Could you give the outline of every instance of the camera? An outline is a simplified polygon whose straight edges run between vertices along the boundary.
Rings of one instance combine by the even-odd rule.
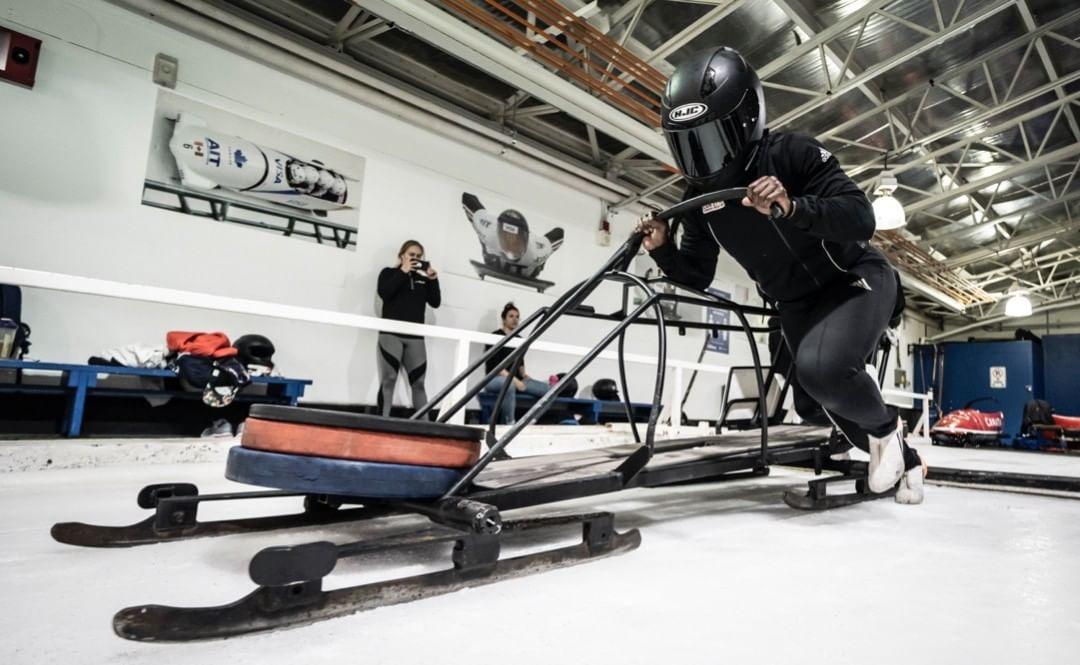
[[[423,273],[427,271],[430,266],[430,262],[425,260],[413,260],[413,272]]]

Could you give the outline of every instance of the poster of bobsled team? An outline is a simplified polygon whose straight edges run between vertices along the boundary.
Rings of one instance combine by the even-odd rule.
[[[364,158],[164,90],[158,95],[143,191],[143,204],[195,217],[229,222],[298,239],[355,251],[359,216],[359,202]]]

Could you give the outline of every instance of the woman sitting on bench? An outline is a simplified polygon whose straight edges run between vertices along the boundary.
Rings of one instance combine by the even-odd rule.
[[[513,385],[507,391],[498,413],[491,414],[498,424],[510,424],[515,420],[516,397],[518,392],[540,398],[550,389],[547,383],[533,379],[526,374],[524,356],[518,364],[516,373],[512,378],[509,369],[502,370],[499,375],[493,378],[483,390],[487,393],[497,395],[507,380],[513,380]],[[501,314],[501,327],[491,332],[497,335],[507,335],[517,328],[520,320],[520,312],[513,302],[508,302],[504,307]],[[486,361],[486,371],[490,372],[514,350],[505,346]],[[490,349],[489,345],[485,350]]]

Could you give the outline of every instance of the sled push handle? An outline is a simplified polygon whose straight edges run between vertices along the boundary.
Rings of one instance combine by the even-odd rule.
[[[747,187],[734,187],[703,194],[681,202],[667,209],[655,213],[657,218],[663,220],[672,220],[693,210],[709,204],[723,201],[740,200],[747,196]],[[770,209],[770,218],[775,220],[783,217],[784,211],[779,204],[773,203]]]

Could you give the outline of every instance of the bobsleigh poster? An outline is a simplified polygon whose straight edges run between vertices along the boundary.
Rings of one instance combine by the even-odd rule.
[[[467,191],[461,194],[462,221],[472,227],[476,241],[469,262],[471,269],[480,279],[504,282],[535,289],[541,294],[556,283],[546,278],[545,270],[563,244],[565,233],[563,228],[539,217],[492,199],[482,200],[478,194]]]
[[[198,218],[232,223],[249,228],[337,248],[356,250],[363,158],[166,91],[159,91],[141,203]]]

